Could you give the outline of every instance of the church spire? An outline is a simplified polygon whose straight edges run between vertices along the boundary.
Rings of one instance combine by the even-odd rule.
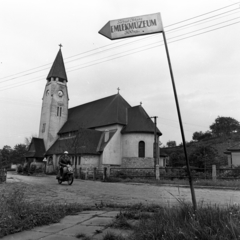
[[[62,55],[61,49],[62,45],[60,43],[60,48],[56,57],[49,73],[47,77],[47,80],[50,81],[52,77],[57,78],[59,78],[60,81],[68,81],[67,78],[66,72]]]

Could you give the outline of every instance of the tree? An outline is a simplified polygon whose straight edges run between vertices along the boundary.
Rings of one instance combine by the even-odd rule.
[[[191,153],[189,157],[190,165],[193,166],[200,168],[212,168],[210,167],[214,164],[218,166],[220,165],[219,158],[218,154],[216,149],[210,146],[198,145],[195,150]]]
[[[193,135],[192,139],[196,141],[198,141],[212,137],[212,133],[210,131],[206,131],[205,133],[201,131],[199,132],[194,132]]]
[[[166,143],[168,147],[176,147],[176,141],[170,141],[170,140]]]
[[[25,158],[27,151],[27,146],[24,144],[17,144],[16,146],[15,144],[13,151],[12,150],[11,162],[16,164],[17,163],[23,163],[25,162]]]
[[[236,120],[230,117],[222,117],[218,116],[215,120],[215,121],[211,126],[210,124],[210,129],[211,129],[213,134],[217,136],[229,136],[231,133],[238,132],[240,131],[240,123]]]
[[[169,156],[169,158],[170,166],[175,167],[180,167],[185,165],[186,164],[185,155],[183,151],[183,149],[176,149],[176,151],[172,152]]]
[[[2,158],[4,162],[6,162],[9,166],[11,163],[11,158],[13,151],[11,147],[7,145],[5,145],[1,151]]]

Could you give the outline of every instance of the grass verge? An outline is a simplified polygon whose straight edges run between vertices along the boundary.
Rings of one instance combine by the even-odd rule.
[[[55,203],[45,205],[41,203],[36,202],[30,202],[25,198],[23,188],[11,188],[11,191],[2,191],[0,197],[0,238],[7,235],[29,229],[31,229],[37,226],[46,225],[52,223],[56,223],[60,221],[60,219],[67,215],[75,214],[83,210],[82,206],[78,204],[53,204]]]
[[[189,186],[189,182],[186,178],[186,180],[178,179],[170,180],[164,179],[158,180],[151,178],[153,179],[139,178],[131,178],[133,179],[128,178],[124,179],[118,178],[111,178],[107,180],[109,181],[107,182],[115,182],[134,183],[143,183],[152,184],[160,186],[164,184],[177,185],[185,185]],[[240,189],[240,180],[220,180],[220,179],[216,181],[202,179],[198,179],[193,181],[194,186],[206,186],[210,188],[213,187],[227,187],[236,189]]]
[[[126,222],[130,220],[138,220],[138,223],[132,226],[133,233],[125,239],[133,240],[146,240],[159,239],[170,240],[174,239],[185,240],[191,240],[195,239],[204,240],[221,240],[240,239],[240,206],[228,206],[225,208],[221,208],[215,205],[203,206],[199,206],[197,212],[194,212],[191,206],[183,202],[180,206],[170,207],[166,208],[162,207],[138,205],[129,208],[120,213],[115,220],[111,227],[116,227],[121,229],[125,229]],[[102,239],[104,240],[110,239],[117,240],[119,236],[109,238],[109,236]],[[121,218],[121,222],[124,222],[124,225],[119,224],[119,218]]]

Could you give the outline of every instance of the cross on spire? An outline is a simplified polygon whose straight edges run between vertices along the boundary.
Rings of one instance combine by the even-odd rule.
[[[118,93],[119,95],[120,88],[118,86],[117,91],[118,89]]]
[[[61,43],[59,45],[60,48],[63,47]]]

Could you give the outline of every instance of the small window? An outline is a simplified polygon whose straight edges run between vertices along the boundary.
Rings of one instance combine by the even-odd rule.
[[[45,131],[46,123],[43,123],[42,130],[43,134]]]
[[[144,158],[145,156],[145,142],[144,141],[140,141],[138,145],[138,157]]]
[[[62,112],[62,107],[57,107],[57,116],[60,116],[61,118]]]

